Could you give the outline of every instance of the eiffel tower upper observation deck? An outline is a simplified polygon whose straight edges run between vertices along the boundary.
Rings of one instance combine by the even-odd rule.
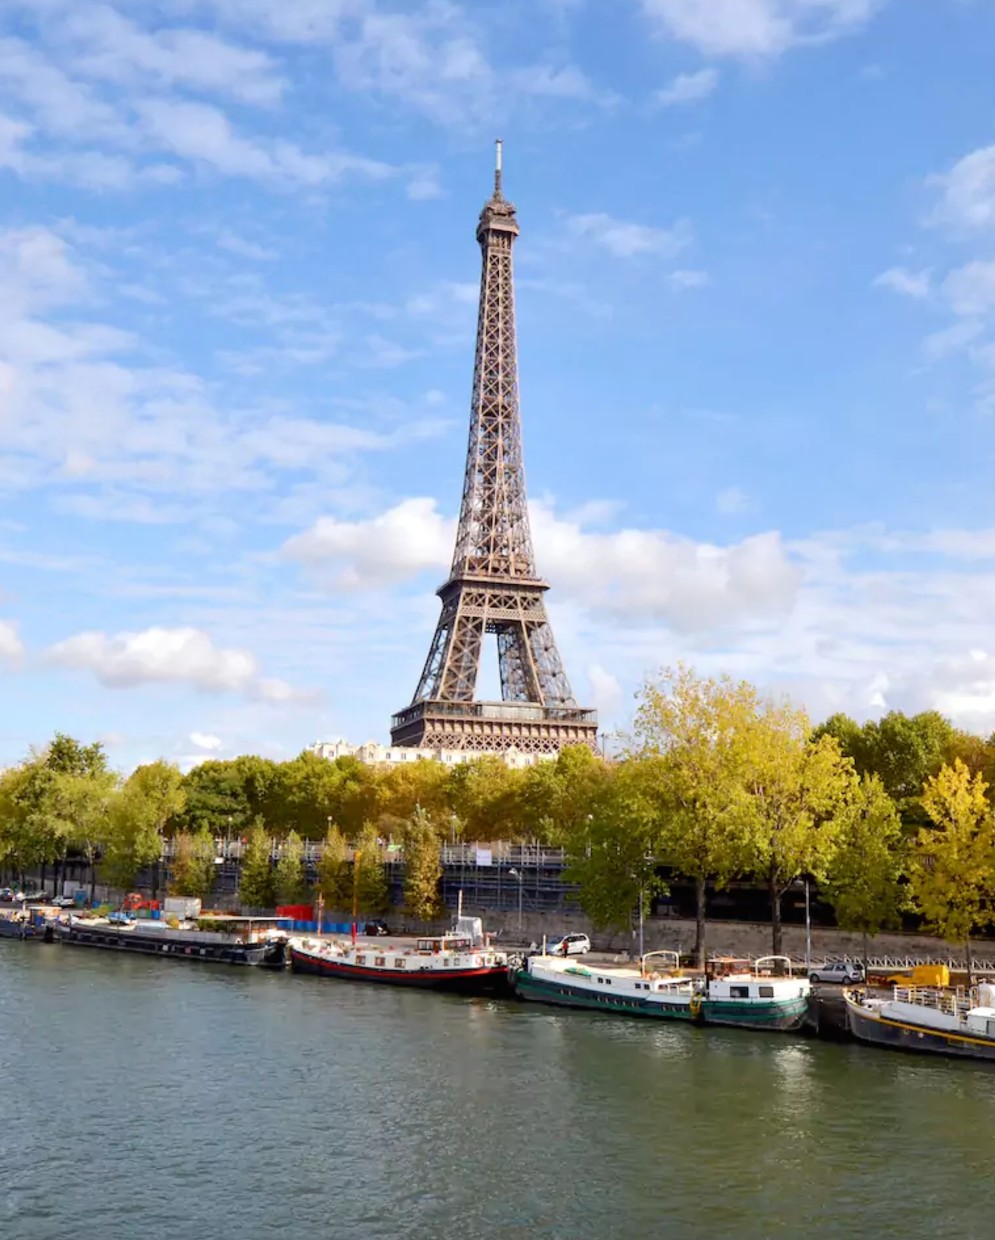
[[[476,234],[483,255],[468,450],[456,546],[449,578],[439,590],[441,614],[412,704],[393,716],[391,732],[393,744],[492,753],[514,749],[531,754],[554,754],[567,744],[597,745],[597,712],[577,706],[562,665],[544,605],[545,582],[536,574],[525,488],[514,317],[512,247],[519,230],[514,206],[502,194],[501,141],[497,145],[494,193],[481,211]],[[478,701],[474,698],[484,635],[497,636],[501,702]]]

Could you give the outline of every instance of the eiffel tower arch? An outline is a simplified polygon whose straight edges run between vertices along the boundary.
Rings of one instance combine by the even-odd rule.
[[[517,751],[533,754],[554,754],[567,744],[597,745],[597,712],[577,706],[560,658],[543,600],[549,584],[538,576],[531,538],[524,474],[514,312],[512,248],[519,231],[515,208],[502,194],[501,146],[498,141],[494,192],[480,213],[476,236],[483,254],[468,448],[457,539],[449,578],[438,591],[442,610],[413,700],[393,717],[391,733],[394,745],[488,752]],[[476,691],[483,641],[496,636],[502,701],[477,701]]]

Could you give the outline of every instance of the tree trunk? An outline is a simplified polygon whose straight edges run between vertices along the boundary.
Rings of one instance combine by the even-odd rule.
[[[775,881],[772,877],[769,881],[769,895],[771,911],[772,939],[772,954],[777,955],[782,954],[782,932],[780,899],[781,894]]]
[[[705,943],[706,931],[705,921],[706,907],[706,881],[704,876],[698,876],[696,880],[696,937],[694,951],[696,967],[704,971],[706,960],[706,947]]]
[[[53,895],[57,898],[61,895],[60,886],[60,879],[61,867],[60,860],[57,858],[53,863]]]
[[[973,962],[970,938],[968,937],[965,941],[966,964],[967,972],[967,989],[969,993],[973,982]]]
[[[88,858],[90,873],[90,903],[92,908],[95,902],[95,896],[96,876],[94,851],[90,849]]]

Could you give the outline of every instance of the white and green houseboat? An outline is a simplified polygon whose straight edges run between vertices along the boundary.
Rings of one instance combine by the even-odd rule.
[[[794,1031],[801,1027],[807,1016],[811,984],[806,977],[793,976],[790,959],[785,956],[770,956],[752,960],[718,958],[709,962],[699,1002],[699,1018],[705,1025],[721,1025],[766,1030]]]
[[[637,966],[625,967],[582,964],[568,957],[536,955],[527,958],[515,974],[513,979],[516,992],[522,999],[563,1006],[600,1010],[628,1015],[690,1021],[694,1018],[694,1000],[697,993],[695,980],[680,973],[677,952],[660,951],[646,954]]]

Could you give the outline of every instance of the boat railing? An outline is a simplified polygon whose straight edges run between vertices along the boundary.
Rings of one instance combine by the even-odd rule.
[[[974,1004],[970,993],[966,993],[963,988],[948,989],[914,986],[905,987],[895,986],[893,992],[895,1001],[915,1004],[933,1009],[957,1017],[964,1016]]]

